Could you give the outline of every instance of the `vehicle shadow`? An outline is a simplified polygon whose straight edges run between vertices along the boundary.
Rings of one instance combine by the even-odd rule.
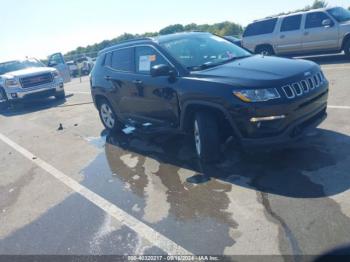
[[[347,159],[350,151],[350,137],[342,134],[327,130],[317,129],[313,135],[305,138],[296,143],[292,147],[276,150],[268,150],[260,152],[243,153],[236,149],[234,144],[227,144],[224,151],[221,163],[214,165],[200,163],[196,158],[193,148],[191,139],[183,136],[161,136],[154,138],[149,138],[133,135],[127,135],[120,133],[107,136],[105,150],[106,155],[112,172],[119,172],[120,164],[114,164],[120,162],[120,151],[157,160],[162,165],[171,165],[173,169],[169,167],[164,169],[179,175],[174,169],[183,168],[194,172],[192,176],[187,178],[187,183],[194,184],[205,184],[214,179],[266,193],[297,198],[320,198],[335,195],[350,189],[350,163]],[[123,179],[129,180],[128,176]]]
[[[309,56],[297,57],[295,58],[310,60],[320,65],[324,65],[341,64],[345,64],[349,63],[350,65],[350,59],[348,58],[343,54],[334,54],[332,55],[327,55]]]
[[[67,95],[65,99],[61,99],[59,100],[52,97],[48,98],[35,99],[24,101],[19,102],[9,105],[9,107],[5,109],[0,110],[0,115],[2,115],[6,117],[9,117],[18,115],[22,115],[39,111],[45,110],[62,105],[66,102],[66,98],[67,98],[72,95]]]

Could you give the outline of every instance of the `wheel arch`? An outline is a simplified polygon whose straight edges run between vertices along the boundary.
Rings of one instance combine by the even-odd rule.
[[[350,33],[349,33],[345,35],[343,39],[342,46],[342,51],[345,47],[345,45],[349,40],[350,42]]]
[[[259,49],[260,48],[264,47],[268,47],[271,48],[274,53],[275,53],[275,50],[272,44],[268,43],[264,43],[262,44],[258,44],[255,48],[254,53],[256,54]]]
[[[226,109],[220,105],[213,103],[201,101],[191,101],[184,104],[182,111],[181,109],[180,125],[180,129],[184,132],[188,132],[192,130],[192,125],[196,112],[203,111],[210,113],[215,115],[219,121],[220,128],[229,128],[232,134],[238,137],[240,137],[238,130],[235,124]]]

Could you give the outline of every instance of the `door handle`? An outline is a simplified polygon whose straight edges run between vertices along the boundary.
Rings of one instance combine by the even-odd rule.
[[[141,85],[143,82],[144,81],[138,80],[133,80],[132,83],[136,85]]]
[[[285,38],[285,35],[281,35],[280,38],[283,39]]]
[[[108,81],[112,80],[111,76],[105,76],[104,79]]]
[[[309,35],[309,32],[304,32],[305,37],[306,36]]]

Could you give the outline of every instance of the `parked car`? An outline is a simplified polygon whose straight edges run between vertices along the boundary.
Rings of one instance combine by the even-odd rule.
[[[66,64],[68,65],[71,77],[75,77],[79,76],[79,70],[78,65],[74,62],[76,61],[71,60],[73,61],[68,61]]]
[[[94,65],[93,59],[89,57],[85,56],[84,56],[75,60],[76,64],[77,64],[79,69],[81,70],[81,74],[84,75],[88,75],[91,71]]]
[[[235,44],[236,44],[236,45],[241,47],[242,43],[242,39],[240,39],[234,36],[224,36],[225,39]]]
[[[309,128],[315,127],[325,119],[328,94],[328,82],[318,65],[310,61],[252,55],[247,51],[220,37],[207,33],[180,33],[177,34],[127,41],[101,51],[91,74],[91,91],[94,103],[99,112],[100,118],[106,129],[115,131],[127,125],[135,127],[137,132],[153,134],[160,132],[188,133],[193,136],[197,156],[204,161],[216,161],[220,157],[220,144],[231,135],[242,147],[249,148],[260,146],[267,147],[295,141]]]
[[[324,53],[337,53],[344,51],[346,56],[350,58],[350,11],[340,7],[326,8],[297,13],[264,19],[265,20],[256,21],[247,26],[243,35],[242,46],[255,53],[261,53],[267,55],[304,55]]]
[[[26,99],[41,97],[47,97],[54,96],[58,99],[64,99],[65,95],[63,79],[56,69],[47,67],[39,61],[33,58],[28,58],[21,60],[16,60],[0,63],[0,107],[3,108],[7,107],[10,102],[19,101]]]
[[[60,53],[57,53],[50,55],[48,59],[48,67],[55,67],[62,77],[64,81],[64,83],[70,82],[71,80],[70,72],[69,68],[64,59],[63,55]]]

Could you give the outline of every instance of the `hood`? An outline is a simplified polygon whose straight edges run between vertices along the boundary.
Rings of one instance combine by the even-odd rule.
[[[250,57],[241,59],[222,65],[201,71],[192,72],[191,76],[203,78],[215,78],[217,82],[217,78],[230,82],[246,84],[247,83],[251,84],[253,82],[262,84],[267,82],[287,80],[291,78],[300,76],[301,78],[307,72],[312,72],[319,66],[313,62],[304,60],[290,59],[256,55]]]
[[[56,71],[56,69],[48,67],[31,67],[33,68],[28,68],[16,71],[9,72],[1,76],[4,77],[8,78],[15,77],[23,77],[40,74],[40,73],[44,73]]]

